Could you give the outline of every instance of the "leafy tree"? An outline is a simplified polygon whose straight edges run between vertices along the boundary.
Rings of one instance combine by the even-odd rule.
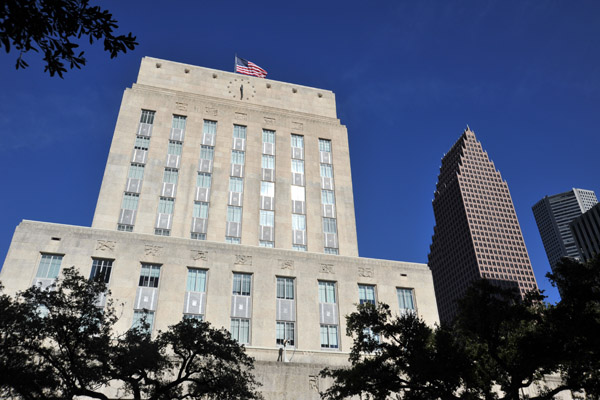
[[[122,387],[136,399],[170,399],[201,398],[208,395],[223,399],[243,398],[250,399],[262,398],[256,391],[258,384],[252,375],[253,359],[245,354],[244,348],[231,338],[227,331],[211,328],[207,322],[184,320],[153,338],[148,332],[146,324],[118,335],[113,330],[118,318],[110,298],[104,308],[97,307],[99,296],[106,292],[106,287],[102,280],[86,280],[72,267],[63,271],[63,277],[49,289],[32,287],[12,298],[6,295],[0,296],[0,396],[25,399],[72,398],[79,396],[108,400],[104,390],[109,386]]]
[[[412,313],[394,317],[386,304],[359,306],[357,311],[347,317],[347,334],[355,337],[349,360],[351,367],[332,370],[326,369],[321,372],[322,376],[334,378],[334,384],[322,394],[323,399],[337,400],[356,395],[367,395],[377,400],[394,396],[399,399],[498,399],[515,400],[523,398],[550,399],[562,390],[583,391],[591,398],[598,398],[600,383],[600,278],[600,263],[597,258],[593,263],[583,264],[565,259],[549,278],[562,289],[563,299],[556,307],[545,304],[540,293],[531,293],[523,299],[514,291],[497,287],[485,281],[478,282],[469,289],[459,305],[459,313],[453,324],[431,328]],[[564,378],[558,387],[547,387],[543,375],[559,372]],[[538,388],[538,395],[526,398],[523,390],[533,384]]]
[[[103,10],[98,6],[89,6],[89,0],[4,0],[0,10],[0,47],[4,46],[6,53],[11,52],[11,45],[18,54],[16,62],[16,69],[25,68],[29,65],[23,58],[26,53],[32,51],[41,51],[46,64],[44,70],[49,72],[51,76],[58,74],[61,78],[66,71],[65,62],[72,68],[81,68],[86,62],[83,51],[75,52],[80,45],[74,42],[86,37],[91,45],[95,41],[103,40],[104,50],[110,53],[111,58],[115,58],[119,53],[125,53],[128,49],[133,50],[137,44],[136,37],[131,34],[117,36],[112,32],[118,27],[117,22],[107,10]]]

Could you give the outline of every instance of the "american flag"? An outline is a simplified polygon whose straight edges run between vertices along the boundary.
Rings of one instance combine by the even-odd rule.
[[[256,77],[265,78],[267,74],[267,71],[255,64],[250,61],[241,58],[236,56],[235,59],[235,68],[236,72],[247,75],[256,76]]]

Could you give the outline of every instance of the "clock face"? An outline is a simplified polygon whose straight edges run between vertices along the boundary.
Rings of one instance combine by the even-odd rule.
[[[229,80],[228,87],[229,94],[232,98],[240,100],[249,100],[255,96],[256,92],[254,85],[250,81],[249,79],[240,77],[241,78],[234,78]]]

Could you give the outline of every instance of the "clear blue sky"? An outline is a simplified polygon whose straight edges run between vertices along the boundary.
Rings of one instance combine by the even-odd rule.
[[[123,90],[135,81],[141,57],[150,56],[218,69],[232,71],[234,52],[268,70],[271,79],[332,90],[337,94],[338,116],[349,132],[360,256],[426,263],[434,222],[431,204],[441,158],[469,124],[508,183],[538,282],[554,302],[559,297],[544,277],[549,267],[530,207],[540,198],[576,187],[594,190],[600,195],[598,156],[600,145],[600,1],[386,1],[221,2],[191,1],[104,1],[100,3],[115,14],[123,33],[133,31],[141,45],[134,51],[111,61],[99,43],[87,50],[88,65],[82,69],[68,72],[63,80],[43,74],[39,55],[28,54],[29,70],[14,71],[15,54],[0,54],[0,167],[3,172],[0,221],[0,260],[4,260],[15,226],[24,219],[90,226]]]

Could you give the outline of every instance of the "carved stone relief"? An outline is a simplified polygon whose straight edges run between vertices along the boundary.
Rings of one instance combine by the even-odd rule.
[[[102,240],[97,240],[96,250],[105,251],[114,251],[116,245],[116,241]]]
[[[193,250],[191,250],[191,258],[196,261],[198,260],[207,261],[207,251]]]
[[[152,256],[156,256],[160,255],[162,248],[161,246],[153,245],[145,245],[145,254],[148,255]]]
[[[372,266],[359,266],[358,269],[358,276],[361,277],[373,277],[374,275],[374,267]]]
[[[233,263],[240,265],[252,265],[252,256],[242,255],[236,255],[235,262]]]
[[[264,117],[264,123],[268,125],[274,125],[276,121],[275,118],[268,117]]]
[[[308,376],[309,380],[309,390],[313,390],[319,393],[319,376],[317,375],[310,375]]]
[[[188,104],[183,102],[176,102],[175,104],[175,108],[178,110],[183,111],[187,111]]]
[[[293,270],[294,268],[294,261],[292,260],[285,260],[281,259],[277,261],[279,261],[279,265],[281,269]]]
[[[333,274],[334,273],[333,268],[334,267],[333,264],[321,264],[320,267],[320,272],[323,273]]]
[[[218,110],[216,108],[210,107],[206,107],[205,110],[205,114],[209,116],[217,116],[218,114]]]
[[[292,129],[299,131],[303,130],[303,123],[297,122],[292,122]]]
[[[247,114],[238,112],[236,112],[235,115],[235,119],[238,121],[247,121]]]

